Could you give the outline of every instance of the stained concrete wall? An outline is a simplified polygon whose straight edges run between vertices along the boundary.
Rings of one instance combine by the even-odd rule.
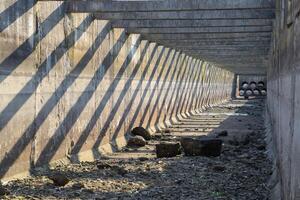
[[[276,195],[272,198],[289,200],[300,199],[300,112],[300,27],[300,1],[296,0],[277,0],[277,9],[275,27],[273,41],[272,62],[268,70],[268,112],[271,128],[272,137],[275,145],[275,155],[278,178],[274,180],[274,184]]]
[[[213,66],[205,62],[188,56],[184,54],[148,41],[141,41],[139,35],[127,35],[123,29],[111,29],[110,22],[103,20],[96,20],[89,14],[65,14],[65,3],[59,1],[39,2],[32,0],[3,0],[0,5],[0,95],[1,99],[0,110],[0,179],[6,179],[26,175],[31,168],[47,164],[61,159],[80,160],[91,160],[98,157],[104,152],[110,152],[119,148],[125,144],[125,135],[135,126],[144,126],[153,131],[158,128],[164,127],[173,120],[198,111],[206,106],[228,99],[232,89],[233,77],[232,73]]]

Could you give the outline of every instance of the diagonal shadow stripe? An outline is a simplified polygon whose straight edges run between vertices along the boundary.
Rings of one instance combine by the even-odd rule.
[[[144,102],[146,96],[148,92],[151,85],[151,83],[153,79],[154,78],[160,63],[162,59],[163,54],[165,50],[165,48],[164,46],[160,53],[157,59],[151,74],[146,86],[143,90],[143,93],[135,112],[131,120],[125,133],[129,133],[130,131],[133,127],[137,118],[139,113],[140,113],[140,109],[141,109]],[[159,74],[159,78],[162,75],[163,71],[164,70],[160,70]],[[117,132],[115,132],[114,135],[115,139],[117,136]],[[138,123],[142,124],[143,122],[143,120],[139,120],[141,121]],[[145,74],[146,76],[146,71]],[[152,93],[154,92],[153,90]],[[148,103],[147,106],[149,105]]]
[[[152,119],[153,119],[154,113],[155,112],[161,97],[162,93],[163,93],[163,89],[166,83],[167,79],[168,75],[169,77],[169,73],[170,73],[173,66],[172,66],[176,56],[176,52],[174,52],[173,57],[172,56],[171,61],[168,67],[167,66],[167,71],[164,77],[166,78],[163,81],[161,88],[160,88],[156,98],[155,102],[153,106],[153,108],[150,114],[150,117],[148,121],[147,127],[150,127]],[[157,118],[158,120],[158,115]]]
[[[150,65],[153,59],[156,52],[158,46],[156,44],[151,53],[150,57],[149,57],[146,65],[140,79],[139,80],[138,84],[133,93],[131,99],[127,105],[128,105],[124,111],[124,112],[119,123],[118,124],[112,135],[112,144],[114,145],[116,144],[116,140],[118,136],[119,131],[121,130],[122,124],[121,122],[125,120],[129,113],[134,103],[136,103],[135,101],[137,96],[139,92],[139,90],[142,86],[142,84],[147,73]],[[150,81],[152,80],[154,76],[154,72],[155,72],[158,66],[159,65],[155,65],[150,76],[149,82]],[[133,117],[134,120],[137,116],[139,108],[140,107],[138,106]],[[145,96],[143,95],[140,100],[140,101],[139,105],[141,105],[140,103],[143,102]],[[129,130],[130,128],[132,123],[129,124]],[[160,60],[161,57],[159,56],[158,60]],[[129,131],[128,130],[124,132],[126,133],[125,134]],[[95,146],[96,149],[99,146]],[[161,53],[162,56],[163,52],[163,50]]]
[[[147,113],[150,108],[151,102],[152,101],[155,94],[156,89],[152,89],[152,91],[149,98],[148,97],[148,101],[147,101],[145,109],[141,118],[141,120],[139,126],[142,126],[142,124],[145,120]],[[163,72],[165,68],[165,66],[170,55],[171,51],[171,49],[168,49],[167,55],[162,65],[162,68],[158,77],[156,81],[155,82],[155,88],[157,87],[162,77]]]
[[[97,107],[90,120],[88,124],[80,136],[77,142],[74,146],[71,152],[72,155],[79,153],[81,149],[88,137],[92,130],[96,124],[104,109],[107,102],[112,95],[112,91],[116,88],[120,80],[121,79],[117,78],[113,80],[113,81],[109,88],[108,88],[106,93]],[[133,79],[138,71],[139,68],[143,58],[145,55],[149,46],[149,43],[147,42],[135,67],[132,72],[131,76],[128,79],[121,91],[122,91],[119,96],[116,102],[114,107],[110,113],[110,114],[103,126],[95,143],[106,134],[106,132],[120,105],[133,80]],[[138,48],[139,47],[134,47],[131,51],[130,53],[125,60],[116,76],[117,77],[121,77],[124,73],[127,67],[127,62],[129,63],[132,59]]]
[[[38,43],[50,33],[53,28],[64,18],[65,3],[64,3],[57,8],[39,25],[38,29],[41,30],[37,33],[39,34],[34,33],[28,38],[11,54],[0,63],[0,71],[1,75],[0,79],[0,83],[6,79],[17,67],[33,53]],[[36,2],[36,0],[33,1]],[[60,46],[63,47],[63,45]],[[25,2],[24,0],[22,1]],[[19,8],[18,11],[19,13]],[[1,20],[1,15],[0,18]]]
[[[181,105],[177,108],[176,113],[182,116],[183,112],[183,108],[187,102],[187,99],[191,91],[190,92],[190,87],[194,81],[195,75],[198,69],[196,65],[197,60],[196,62],[193,58],[191,65],[192,69],[192,73],[189,75],[187,80],[186,81],[184,91],[185,91],[180,98],[179,102],[180,104]]]
[[[9,26],[24,14],[32,8],[33,8],[37,1],[35,0],[25,0],[27,1],[21,0],[17,0],[17,1],[2,12],[0,14],[0,33],[2,32]]]
[[[197,61],[193,64],[193,68],[197,69],[196,70],[196,71],[192,73],[194,75],[192,76],[191,74],[190,80],[189,79],[188,84],[185,95],[183,99],[181,108],[180,109],[179,114],[183,114],[186,113],[186,110],[184,110],[184,106],[185,107],[190,104],[189,103],[190,96],[192,93],[192,87],[195,82],[196,82],[196,77],[198,76],[196,76],[199,72],[200,68],[198,66],[198,60],[195,60]]]
[[[205,91],[206,83],[206,76],[207,64],[205,61],[202,65],[202,69],[203,69],[201,73],[201,91],[198,104],[199,104],[198,107],[203,108],[204,104],[204,99],[205,99],[204,97],[205,93],[206,89]]]
[[[189,110],[191,111],[192,110],[196,112],[199,108],[197,103],[199,99],[200,97],[201,99],[200,92],[201,94],[202,82],[202,77],[201,73],[203,68],[203,61],[200,61],[199,66],[200,70],[198,74],[197,83],[195,87],[195,90],[192,98],[192,102],[191,102]]]
[[[103,137],[105,136],[110,126],[110,124],[118,110],[132,82],[139,69],[142,62],[143,58],[145,55],[149,46],[149,43],[147,42],[146,46],[143,50],[140,58],[132,72],[131,76],[125,84],[121,91],[121,93],[118,98],[107,119],[102,127],[97,139],[93,146],[93,149],[97,149],[101,142]],[[121,67],[123,68],[124,66],[124,71],[126,67],[125,65]],[[129,106],[130,105],[127,105],[127,109]],[[103,109],[104,108],[100,109],[103,110]],[[97,156],[96,153],[95,156]]]
[[[25,85],[21,90],[8,104],[2,111],[0,114],[0,132],[19,110],[28,100],[34,93],[32,93],[26,96],[22,95],[23,91],[31,91],[33,86],[34,90],[36,90],[41,82],[46,77],[56,64],[63,56],[75,43],[83,34],[85,29],[86,30],[93,21],[93,17],[90,15],[69,35],[67,36],[65,40],[61,42],[58,46],[45,60],[38,68],[37,72],[34,75]],[[66,40],[68,45],[67,47],[65,46]]]
[[[96,90],[92,92],[83,92],[72,107],[68,112],[66,116],[53,135],[49,140],[44,148],[41,152],[36,162],[36,166],[40,166],[49,162],[55,154],[61,144],[77,120],[89,101]],[[125,31],[124,30],[110,51],[105,57],[99,67],[90,81],[86,87],[84,91],[86,91],[90,88],[94,86],[98,86],[100,84],[111,65],[117,57],[127,38]],[[132,52],[129,52],[130,56],[132,57]],[[125,60],[126,64],[129,60]],[[104,102],[107,103],[107,100]]]
[[[200,85],[201,83],[201,77],[202,65],[202,61],[201,61],[198,63],[199,71],[197,74],[197,78],[193,93],[192,93],[193,95],[191,97],[191,102],[188,108],[187,107],[187,111],[190,111],[198,109],[197,105],[196,107],[196,102],[199,97],[198,97]]]
[[[142,86],[144,79],[148,71],[150,65],[153,59],[156,52],[156,50],[158,46],[156,45],[155,45],[149,58],[148,59],[147,63],[141,76],[143,78],[139,79],[139,82],[133,93],[131,98],[127,105],[121,118],[120,122],[124,121],[128,115],[131,109],[133,104],[137,102],[135,102],[137,96],[139,92],[139,90]],[[112,135],[112,143],[115,144],[116,144],[116,140],[118,136],[119,131],[121,130],[122,124],[123,123],[118,123],[118,125]],[[156,71],[157,67],[157,65],[155,65],[153,69],[151,74]],[[144,100],[141,97],[140,102]],[[152,80],[151,78],[154,76],[150,76],[150,80]],[[134,112],[137,113],[138,109],[137,107],[137,110]],[[125,134],[127,133],[126,131]]]
[[[193,72],[192,64],[193,58],[190,57],[190,64],[188,60],[187,59],[186,68],[188,68],[187,75],[187,76],[185,75],[186,73],[183,74],[180,82],[181,84],[179,85],[178,92],[175,98],[175,103],[173,107],[171,112],[171,116],[173,116],[173,114],[178,121],[178,116],[177,116],[179,108],[181,104],[182,96],[183,96],[182,91],[184,91],[187,84],[186,83],[187,80],[183,80],[187,78],[185,77],[190,77],[192,72]],[[178,97],[179,99],[177,102]],[[171,122],[173,122],[172,119]],[[185,84],[182,84],[183,83]]]
[[[185,74],[187,68],[185,65],[184,67],[182,66],[187,58],[188,58],[185,54],[184,57],[181,63],[180,62],[181,66],[177,74],[175,86],[175,91],[173,91],[171,96],[170,98],[171,100],[173,99],[175,94],[178,94],[181,82],[182,82],[183,78],[184,73]],[[166,113],[169,113],[169,109],[171,108],[172,101],[168,104],[166,111]],[[167,126],[166,121],[167,116],[165,116],[163,122],[164,120],[164,125]],[[169,119],[173,118],[172,117],[172,114],[170,114]],[[183,74],[182,74],[181,73],[183,69],[184,69],[184,70]],[[180,80],[179,81],[180,76],[181,75],[183,75],[182,76]],[[173,106],[175,106],[175,102],[176,102],[175,100]],[[175,99],[176,101],[176,98]]]
[[[42,108],[37,115],[34,120],[24,132],[22,136],[18,140],[15,144],[1,161],[0,164],[0,177],[3,177],[8,170],[11,165],[16,161],[22,152],[30,142],[34,138],[38,128],[39,128],[48,116],[48,115],[55,106],[59,100],[63,95],[68,87],[73,83],[76,78],[76,75],[73,79],[69,74],[69,78],[64,80],[58,88],[56,92],[50,98]],[[1,112],[0,116],[7,114],[4,110],[11,110],[10,106],[12,107],[16,104],[15,112],[17,112],[24,102],[28,100],[29,96],[26,100],[23,96],[16,96],[9,105]],[[92,46],[89,50],[79,63],[74,69],[73,72],[80,73],[79,68],[83,68],[84,65],[88,62],[90,57],[93,53],[95,46]],[[50,69],[46,70],[46,61],[41,65],[40,70],[30,82],[38,78],[42,73],[44,78]],[[75,42],[82,34],[77,33],[75,38],[75,29],[69,36],[69,44],[73,45]],[[80,30],[85,30],[91,22],[92,18],[88,17],[82,23],[79,27],[84,29]],[[6,124],[11,118],[12,114],[5,118],[0,118],[1,122],[1,130],[3,128],[2,124]],[[29,84],[28,82],[25,87],[21,90],[26,90],[26,86],[27,88]],[[62,51],[59,51],[62,55],[66,50]],[[101,40],[98,37],[98,44]],[[54,51],[52,56],[54,56],[54,52],[59,52]],[[36,84],[35,88],[36,90],[37,86]],[[73,38],[73,40],[70,39]]]
[[[173,67],[175,68],[172,73],[171,78],[169,82],[168,86],[163,99],[161,105],[160,110],[158,112],[158,116],[157,114],[156,120],[154,124],[157,124],[158,125],[160,119],[162,114],[162,112],[167,100],[167,98],[169,95],[170,90],[174,80],[176,73],[178,73],[178,68],[180,68],[179,63],[180,58],[180,54],[178,51],[178,53],[175,66]],[[167,116],[167,112],[164,112],[165,116]],[[168,104],[170,104],[171,99],[170,98]],[[164,121],[161,122],[165,123]],[[172,92],[171,92],[172,94],[174,93]]]

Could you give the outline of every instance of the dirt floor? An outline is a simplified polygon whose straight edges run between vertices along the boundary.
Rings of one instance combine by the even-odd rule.
[[[211,108],[200,114],[194,115],[175,123],[164,132],[155,134],[147,145],[138,149],[124,148],[122,152],[116,153],[98,161],[67,165],[58,165],[52,168],[50,172],[58,172],[70,180],[65,186],[55,186],[49,178],[50,170],[36,172],[35,176],[27,179],[13,181],[4,186],[10,194],[0,198],[13,199],[130,199],[183,199],[206,199],[210,200],[214,199],[259,200],[268,199],[269,192],[267,182],[271,174],[271,164],[267,159],[265,151],[263,114],[264,104],[263,100],[235,100],[225,104]],[[228,136],[221,137],[224,141],[221,156],[217,157],[189,157],[182,155],[171,158],[156,158],[155,151],[155,145],[161,141],[178,141],[183,136],[190,136],[211,135],[222,130],[227,130]]]

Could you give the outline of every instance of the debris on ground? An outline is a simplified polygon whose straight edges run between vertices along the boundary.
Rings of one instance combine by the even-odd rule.
[[[144,138],[145,140],[149,140],[151,139],[151,135],[150,132],[145,129],[146,128],[141,127],[138,127],[134,128],[131,132],[132,134],[136,136],[140,136]]]
[[[63,173],[61,172],[55,172],[53,173],[52,173],[49,175],[48,176],[49,179],[52,180],[54,185],[57,186],[64,186],[70,182],[69,178]]]
[[[10,192],[0,199],[94,199],[147,200],[159,199],[206,200],[259,200],[268,199],[270,193],[266,183],[270,177],[272,166],[265,153],[263,114],[263,100],[235,100],[228,103],[236,105],[229,107],[225,104],[210,108],[203,113],[191,116],[169,127],[170,134],[162,134],[158,137],[154,136],[143,147],[135,148],[126,148],[122,151],[106,156],[106,158],[92,162],[83,162],[75,164],[59,164],[51,167],[46,174],[41,173],[26,179],[12,181],[6,184],[5,189]],[[222,151],[220,155],[216,157],[195,156],[189,157],[182,154],[175,157],[165,158],[156,158],[155,146],[163,142],[179,143],[182,137],[188,137],[195,138],[222,131],[226,130],[229,136],[217,138],[223,140]],[[53,171],[61,173],[71,181],[63,187],[54,186],[52,181],[46,176]],[[239,138],[243,131],[247,133],[247,142],[243,142],[237,139],[238,145],[232,145],[225,141],[232,137]],[[250,124],[250,133],[247,129],[247,124]],[[232,115],[225,115],[232,112]],[[238,115],[239,113],[248,115]]]
[[[8,190],[3,186],[1,182],[0,183],[0,198],[2,196],[9,195],[10,194]]]
[[[137,135],[137,136],[130,137],[128,140],[127,145],[129,147],[142,147],[146,145],[146,140],[141,136]]]

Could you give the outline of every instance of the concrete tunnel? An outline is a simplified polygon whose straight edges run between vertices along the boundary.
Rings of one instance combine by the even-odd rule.
[[[0,198],[73,199],[252,199],[300,200],[300,118],[297,114],[300,109],[300,0],[64,0],[2,0],[0,6]],[[135,138],[143,147],[130,149],[127,144]],[[158,156],[159,150],[165,151],[176,147],[177,153]],[[134,129],[150,135],[147,141],[138,133],[134,135]],[[203,147],[209,143],[213,145],[204,152]],[[190,157],[187,148],[193,149]],[[219,150],[217,157],[212,152]],[[56,184],[57,179],[65,184]]]

